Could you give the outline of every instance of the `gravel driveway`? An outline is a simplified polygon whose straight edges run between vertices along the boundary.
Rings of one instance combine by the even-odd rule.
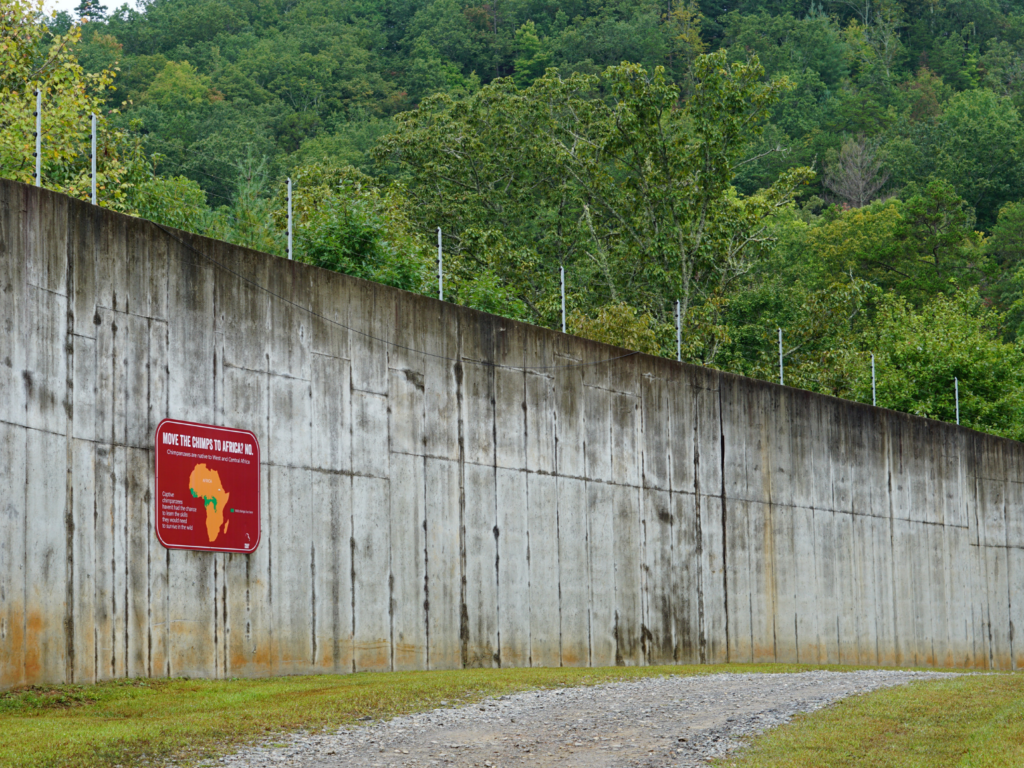
[[[296,734],[271,746],[251,747],[212,764],[237,767],[294,766],[305,768],[351,768],[377,766],[437,766],[503,768],[514,766],[606,766],[611,767],[704,766],[707,758],[721,756],[740,745],[743,738],[788,721],[797,712],[816,710],[844,697],[914,681],[944,678],[949,674],[874,670],[847,672],[809,672],[794,674],[722,674],[694,677],[665,677],[593,686],[521,693],[457,708],[435,710],[326,734]]]

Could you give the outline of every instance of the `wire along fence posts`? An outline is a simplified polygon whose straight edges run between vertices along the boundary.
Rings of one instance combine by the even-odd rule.
[[[90,113],[90,193],[92,205],[98,204],[98,175],[97,171],[98,157],[98,114]],[[35,129],[35,176],[35,186],[41,186],[42,156],[42,90],[36,87]],[[290,261],[294,259],[293,246],[294,225],[293,214],[293,184],[291,178],[287,178],[287,256]],[[437,227],[437,261],[438,299],[444,301],[443,266],[443,235],[441,227]],[[565,271],[564,266],[560,266],[560,287],[561,331],[566,334],[566,312]],[[675,300],[676,358],[681,363],[681,300]],[[779,385],[785,385],[783,334],[782,327],[777,327],[778,349]],[[877,407],[877,383],[876,356],[871,352],[871,381],[872,405]],[[955,423],[960,426],[959,379],[954,378]]]

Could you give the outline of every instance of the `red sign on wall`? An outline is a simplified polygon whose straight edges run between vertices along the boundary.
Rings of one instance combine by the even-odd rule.
[[[260,455],[256,436],[249,431],[164,419],[156,429],[156,530],[159,541],[167,548],[246,553],[255,551],[260,541]]]

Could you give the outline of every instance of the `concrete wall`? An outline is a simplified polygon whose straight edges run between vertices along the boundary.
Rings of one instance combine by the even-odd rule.
[[[0,686],[137,676],[226,676],[504,665],[593,665],[741,661],[784,661],[1020,668],[1024,645],[1013,637],[1024,612],[1024,446],[944,424],[641,355],[592,366],[623,351],[185,234],[201,257],[153,225],[35,188],[0,182]],[[262,450],[263,540],[249,556],[165,550],[153,535],[154,429],[166,417],[251,429]]]

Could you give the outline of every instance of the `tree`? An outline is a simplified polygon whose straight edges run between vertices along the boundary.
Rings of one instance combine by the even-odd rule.
[[[1016,109],[1010,100],[985,89],[977,89],[956,94],[946,103],[944,113],[939,119],[939,137],[935,158],[937,175],[953,183],[957,190],[976,211],[979,223],[986,227],[994,223],[1000,206],[1018,194],[1022,177],[1021,163],[1024,158],[1024,126]]]
[[[807,231],[801,245],[813,255],[801,282],[813,289],[823,288],[848,275],[887,288],[895,288],[905,279],[906,271],[902,268],[905,260],[903,251],[896,245],[894,233],[901,220],[900,211],[902,204],[898,201],[887,201],[847,211],[832,208]]]
[[[1024,202],[1012,202],[1002,207],[990,236],[984,241],[984,251],[993,264],[995,278],[984,294],[993,299],[997,307],[1004,309],[1008,312],[1008,339],[1021,338],[1024,327],[1024,263]]]
[[[432,260],[422,241],[416,237],[409,220],[406,204],[397,188],[380,189],[365,175],[355,169],[322,164],[313,164],[296,170],[293,185],[294,255],[299,261],[414,292],[422,292],[426,289]],[[284,199],[277,198],[276,222],[279,228],[285,223]]]
[[[843,274],[867,281],[900,295],[919,306],[935,294],[953,291],[957,282],[966,286],[988,279],[990,269],[972,227],[974,222],[970,209],[947,182],[933,179],[923,190],[906,201],[893,200],[848,211],[833,210],[806,233],[806,246],[817,257],[803,280],[816,282],[816,287],[842,279]]]
[[[855,208],[859,208],[873,201],[888,181],[889,173],[884,171],[876,148],[862,134],[855,139],[848,140],[843,145],[837,159],[825,169],[823,184],[839,198]]]
[[[703,19],[699,5],[695,0],[684,0],[675,5],[669,4],[669,11],[666,15],[665,25],[671,32],[668,54],[668,70],[672,73],[689,73],[697,56],[705,53],[706,46],[701,37],[701,26]]]
[[[920,67],[913,80],[903,85],[903,90],[907,94],[910,111],[909,117],[912,122],[932,120],[942,114],[942,103],[949,98],[950,88],[944,84],[942,78],[933,73],[926,67]]]
[[[530,249],[514,245],[498,230],[470,228],[459,234],[458,247],[447,249],[444,262],[445,299],[459,304],[517,320],[528,320],[531,315],[525,303],[516,295],[515,286],[522,285],[536,272],[537,262],[536,255]],[[573,306],[573,299],[569,296],[569,307]]]
[[[248,146],[245,157],[237,161],[235,191],[231,204],[217,207],[203,222],[203,234],[256,250],[284,255],[285,245],[281,227],[275,225],[273,200],[267,195],[268,179],[266,157],[258,156]]]
[[[1001,271],[1009,274],[1015,272],[1018,267],[1024,265],[1024,201],[1009,202],[1000,209],[997,220],[992,229],[990,237],[985,241],[985,251],[992,256]]]
[[[862,15],[862,22],[851,21],[845,31],[852,57],[856,63],[858,81],[877,90],[886,91],[892,87],[898,66],[905,55],[905,49],[900,38],[899,31],[904,25],[903,8],[894,0],[878,0],[861,4],[871,12]]]
[[[1024,58],[1014,45],[1006,40],[991,40],[985,53],[979,58],[978,64],[983,74],[981,85],[991,90],[1000,96],[1012,98],[1019,109],[1024,91]]]
[[[870,352],[875,351],[878,405],[949,422],[955,421],[954,377],[959,381],[961,425],[1018,440],[1024,438],[1024,381],[1019,374],[1024,368],[1024,345],[1006,343],[1001,339],[1005,316],[986,305],[976,289],[950,296],[936,296],[918,311],[899,297],[889,295],[881,305],[877,319],[860,339],[860,354],[849,358],[852,398],[870,402]]]
[[[143,103],[152,104],[158,107],[184,109],[209,101],[211,90],[209,79],[199,75],[193,66],[187,61],[182,62],[168,61],[150,84],[142,98]]]
[[[841,397],[848,397],[851,385],[847,359],[858,342],[882,292],[870,283],[848,276],[818,290],[808,290],[806,286],[783,286],[770,283],[765,287],[781,295],[781,300],[770,301],[756,328],[741,329],[748,335],[756,338],[759,352],[755,360],[734,359],[731,367],[738,372],[771,381],[778,381],[778,365],[777,328],[783,329],[783,356],[786,385]]]
[[[1010,288],[1009,293],[1010,305],[1006,313],[1007,327],[1007,338],[1016,340],[1019,346],[1024,338],[1024,266],[1021,266],[1008,281]]]
[[[514,247],[534,250],[540,269],[519,275],[513,289],[537,322],[557,323],[555,278],[563,264],[586,314],[623,302],[663,324],[671,315],[676,297],[682,301],[684,323],[702,327],[715,316],[691,310],[700,305],[719,306],[721,294],[767,241],[766,224],[810,176],[806,168],[787,172],[772,186],[748,197],[737,194],[731,184],[747,143],[761,131],[767,112],[787,83],[765,83],[758,62],[728,64],[724,52],[697,58],[689,97],[658,68],[652,73],[633,63],[609,68],[600,77],[575,74],[565,79],[552,70],[522,91],[509,81],[497,81],[460,102],[441,95],[425,101],[418,111],[397,116],[397,131],[382,140],[377,153],[382,162],[397,162],[411,174],[408,189],[424,229],[443,221],[457,251],[464,231],[498,230]],[[716,346],[704,347],[699,359],[712,360]]]
[[[544,75],[546,69],[552,65],[552,58],[550,53],[545,50],[533,21],[528,21],[516,31],[515,38],[516,48],[518,56],[515,60],[515,67],[514,80],[520,87],[526,87],[534,80]]]
[[[134,204],[137,215],[155,222],[190,232],[203,233],[209,224],[210,211],[207,205],[205,194],[196,182],[181,176],[173,177],[155,176],[140,184],[134,195]]]
[[[97,0],[81,0],[75,9],[75,13],[78,18],[84,21],[101,21],[105,16],[108,7],[103,5]]]
[[[976,283],[986,276],[986,265],[973,230],[974,220],[973,211],[946,180],[932,179],[922,192],[911,197],[901,208],[901,220],[892,233],[906,261],[908,276],[919,283],[912,288],[921,296],[946,291],[950,279],[961,278],[965,284]]]
[[[871,354],[875,356],[876,393],[878,406],[949,422],[956,421],[954,379],[959,381],[961,425],[1019,440],[1024,434],[1024,344],[1003,341],[1006,316],[986,305],[976,289],[934,297],[918,309],[896,293],[882,293],[872,286],[854,279],[805,295],[783,326],[786,384],[865,403],[872,403]],[[767,380],[777,379],[778,365],[774,326],[764,329],[762,357],[750,373]]]
[[[593,318],[588,317],[578,310],[571,313],[567,319],[567,326],[571,333],[597,341],[610,344],[653,355],[660,354],[661,347],[658,324],[649,313],[638,314],[636,309],[622,302],[601,307]]]
[[[104,108],[105,91],[111,87],[115,73],[110,70],[86,73],[74,55],[74,49],[80,38],[80,28],[74,27],[66,34],[54,34],[40,20],[41,4],[20,0],[11,0],[0,7],[0,175],[27,183],[33,183],[35,171],[35,90],[43,92],[42,133],[42,185],[83,199],[90,195],[89,161],[90,115],[97,114],[99,128],[97,187],[101,203],[119,210],[132,210],[131,194],[136,184],[149,177],[149,166],[136,140],[126,132],[113,129],[109,119],[110,112]]]

